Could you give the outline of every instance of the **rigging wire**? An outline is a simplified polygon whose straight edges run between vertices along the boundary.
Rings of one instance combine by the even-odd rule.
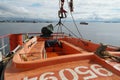
[[[62,13],[62,17],[59,16],[59,22],[55,25],[54,29],[57,25],[58,26],[57,33],[59,32],[59,27],[61,31],[60,31],[62,34],[62,26],[63,26],[76,37],[80,39],[77,35],[76,35],[69,29],[61,22],[61,19],[66,18],[66,12],[64,14],[64,18],[63,15],[63,11]],[[69,3],[68,0],[67,0],[68,6],[69,9],[70,7],[69,11],[70,13],[75,26],[78,32],[80,37],[83,39],[83,37],[78,28],[77,23],[76,25],[75,20],[72,13],[73,9],[73,6],[72,9],[70,5],[69,7]],[[61,7],[62,7],[63,9],[63,4],[65,3],[62,3],[60,8],[61,11]],[[81,41],[84,45],[87,45],[85,42]],[[56,37],[57,40],[58,36],[58,34]],[[71,3],[72,7],[73,5],[72,4],[74,3]],[[60,2],[58,3],[60,4]],[[63,0],[63,1],[64,1],[65,0]],[[64,9],[63,10],[65,11]]]
[[[57,31],[57,33],[60,32],[62,33],[62,26],[65,26],[63,27],[71,33],[71,34],[77,38],[80,38],[75,34],[68,28],[67,29],[67,25],[66,27],[62,22],[58,22],[54,27],[54,29],[57,25],[58,26]],[[56,36],[56,40],[57,38],[59,36]]]
[[[71,16],[74,24],[81,38],[83,38],[83,37],[79,30],[74,18],[72,12],[69,10]],[[68,9],[69,7],[70,9],[69,4],[68,0],[67,1],[68,5]]]
[[[57,25],[58,26],[57,31],[58,34],[60,28],[61,30],[61,34],[62,32],[62,27],[63,25],[65,29],[66,29],[73,35],[77,38],[80,38],[75,34],[68,28],[66,28],[68,27],[64,25],[61,21],[60,19],[59,21],[54,27],[54,29]]]
[[[78,36],[72,32],[69,28],[66,27],[68,26],[62,25],[70,32],[77,38],[78,38]]]
[[[64,25],[62,24],[61,19],[63,19],[59,17],[59,22],[55,25],[54,29],[57,25],[58,27],[57,32],[59,32],[59,28],[61,33],[62,33],[62,26],[63,26],[76,37],[78,38],[80,38],[76,35],[69,29]],[[79,30],[76,23],[75,24],[75,20],[71,11],[69,10],[71,16],[74,24],[81,38],[83,38],[82,35]],[[69,5],[69,4],[68,0],[67,0],[68,8],[70,8]],[[61,1],[59,0],[59,9],[60,7]],[[62,6],[63,8],[63,5]]]

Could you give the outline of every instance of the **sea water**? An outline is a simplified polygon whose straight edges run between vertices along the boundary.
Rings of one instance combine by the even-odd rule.
[[[82,34],[82,38],[89,40],[93,41],[91,42],[100,43],[109,44],[111,45],[120,46],[120,23],[111,23],[95,22],[91,22],[87,24],[89,25],[82,25],[78,22],[76,23],[77,27],[76,29],[76,25],[75,27],[74,23],[70,22],[63,23],[63,26],[61,25],[55,25],[58,23],[56,22],[52,23],[0,23],[0,35],[2,35],[12,33],[22,33],[37,32],[41,32],[41,28],[50,24],[53,24],[53,26],[56,26],[54,31],[57,31],[59,26],[61,26],[62,27],[62,31],[72,35],[72,33],[76,34],[78,38],[79,37],[80,37],[80,39]],[[77,31],[79,30],[79,32]],[[80,32],[80,34],[78,33]],[[77,29],[78,27],[78,30]]]

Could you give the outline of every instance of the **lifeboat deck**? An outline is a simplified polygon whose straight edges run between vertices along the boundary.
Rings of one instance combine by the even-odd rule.
[[[49,80],[53,79],[58,80],[120,80],[120,64],[118,63],[111,63],[102,59],[97,56],[92,52],[89,52],[81,48],[70,43],[66,41],[61,40],[62,46],[63,47],[59,47],[57,44],[51,47],[45,47],[45,42],[46,41],[42,40],[36,42],[32,42],[35,40],[33,39],[24,44],[24,48],[23,48],[17,52],[14,56],[12,61],[7,66],[5,70],[5,75],[4,73],[5,80]],[[25,54],[27,59],[25,62],[20,56],[20,54]],[[28,51],[25,51],[26,50]]]
[[[84,56],[80,54],[77,54],[73,56],[69,55],[66,59],[65,57],[61,57],[61,61],[60,59],[54,61],[53,59],[52,61],[48,63],[49,62],[44,62],[43,65],[47,63],[49,64],[49,65],[29,70],[20,70],[12,66],[7,66],[5,73],[6,71],[5,76],[7,76],[5,80],[38,80],[51,79],[53,78],[59,80],[67,80],[65,79],[72,80],[102,80],[120,80],[120,74],[116,72],[117,71],[112,68],[111,71],[109,67],[108,69],[109,64],[105,65],[103,63],[100,59],[95,56],[93,57],[92,53],[91,55],[84,55]],[[54,59],[56,59],[55,57]]]

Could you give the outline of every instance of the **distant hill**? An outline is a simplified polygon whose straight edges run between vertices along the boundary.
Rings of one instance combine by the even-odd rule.
[[[31,22],[35,23],[42,22],[48,22],[46,23],[52,22],[52,21],[39,18],[38,19],[30,18],[19,18],[7,17],[0,17],[0,22]]]

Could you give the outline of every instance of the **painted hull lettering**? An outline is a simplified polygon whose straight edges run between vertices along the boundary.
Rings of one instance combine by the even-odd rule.
[[[55,72],[46,72],[42,74],[39,76],[35,76],[31,78],[32,77],[27,78],[29,77],[24,77],[23,80],[69,80],[70,79],[75,80],[79,80],[79,78],[83,80],[92,80],[96,78],[99,78],[99,76],[102,77],[106,77],[111,76],[114,74],[101,66],[97,64],[92,64],[90,67],[86,66],[78,66],[72,69],[70,68],[63,69],[58,71],[57,73]],[[120,66],[120,65],[117,65],[114,67],[119,68]],[[59,76],[56,76],[57,75]]]

